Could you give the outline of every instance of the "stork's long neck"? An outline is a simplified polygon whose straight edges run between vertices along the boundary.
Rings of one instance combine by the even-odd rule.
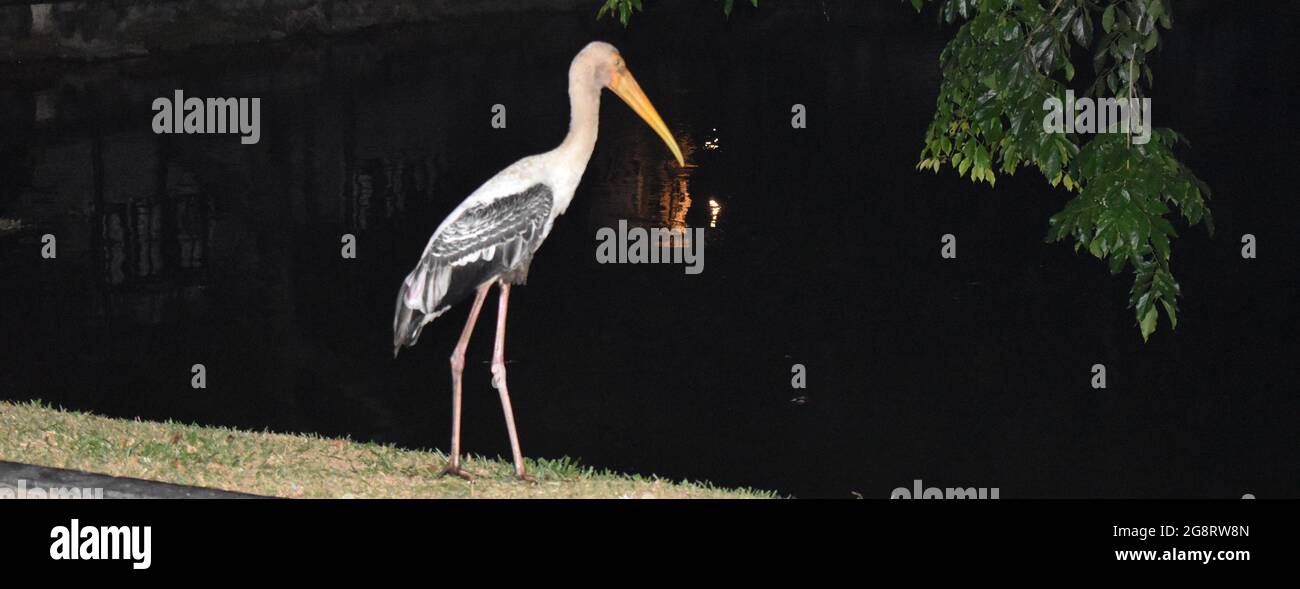
[[[571,180],[575,187],[591,156],[596,142],[598,130],[601,88],[584,71],[584,75],[570,75],[569,91],[571,107],[571,116],[569,130],[563,142],[555,151],[561,170],[577,174]]]

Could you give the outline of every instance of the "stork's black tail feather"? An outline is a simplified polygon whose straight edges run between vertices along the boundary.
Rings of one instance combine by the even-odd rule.
[[[452,306],[475,295],[477,290],[498,280],[521,284],[526,276],[529,262],[545,235],[553,204],[552,189],[546,184],[538,183],[521,192],[502,196],[471,206],[448,218],[430,240],[418,264],[406,278],[398,294],[394,324],[394,356],[405,346],[414,345],[424,324],[444,313]]]
[[[424,323],[425,315],[422,311],[410,307],[405,304],[405,298],[407,294],[407,288],[405,284],[398,294],[394,324],[394,357],[395,359],[403,346],[413,346],[416,342]]]

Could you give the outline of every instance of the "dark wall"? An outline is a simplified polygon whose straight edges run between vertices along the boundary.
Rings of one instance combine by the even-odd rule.
[[[21,3],[0,7],[0,61],[49,58],[72,59],[103,59],[200,46],[248,43],[275,40],[298,33],[339,33],[374,26],[429,22],[442,18],[522,12],[594,10],[597,4],[591,0],[130,0],[110,2],[77,2]]]

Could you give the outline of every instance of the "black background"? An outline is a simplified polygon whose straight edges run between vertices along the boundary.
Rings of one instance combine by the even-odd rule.
[[[1099,574],[1113,581],[1190,579],[1238,579],[1268,571],[1284,572],[1291,562],[1296,513],[1289,503],[1274,501],[956,501],[768,502],[624,502],[249,501],[28,501],[28,509],[7,522],[0,562],[19,564],[32,574],[47,571],[69,581],[82,575],[145,580],[173,579],[201,573],[205,580],[268,578],[286,574],[297,580],[371,570],[379,579],[413,575],[430,583],[459,582],[553,583],[605,578],[606,582],[708,580],[733,582],[840,578],[848,582],[866,582],[886,571],[914,575],[917,582],[976,574],[1010,578],[1087,578]],[[73,516],[83,525],[152,525],[151,569],[135,572],[127,561],[50,561],[48,538],[53,525],[67,526]],[[1115,538],[1112,526],[1192,525],[1198,523],[1251,526],[1249,538]],[[1250,562],[1119,562],[1114,550],[1169,550],[1251,550]],[[250,535],[253,521],[264,527]]]
[[[594,231],[622,217],[657,224],[683,203],[664,149],[624,106],[607,94],[598,149],[575,200],[533,265],[530,285],[515,292],[507,356],[525,454],[575,457],[595,467],[764,488],[801,497],[882,497],[918,478],[928,486],[999,487],[1002,497],[1295,497],[1300,481],[1296,345],[1297,203],[1293,181],[1297,10],[1294,2],[1187,2],[1175,5],[1175,24],[1153,66],[1156,125],[1175,128],[1193,142],[1179,154],[1214,190],[1215,236],[1179,222],[1173,268],[1183,287],[1179,328],[1142,343],[1126,299],[1131,275],[1110,276],[1101,263],[1062,244],[1043,244],[1047,219],[1067,198],[1030,170],[999,181],[996,189],[913,170],[938,87],[937,55],[953,31],[897,2],[833,3],[829,21],[816,3],[774,4],[721,19],[711,3],[671,3],[644,13],[626,30],[583,14],[469,22],[86,65],[3,65],[0,216],[24,218],[32,229],[0,241],[0,302],[6,332],[0,362],[0,394],[111,415],[319,433],[417,447],[445,447],[448,434],[447,358],[464,316],[459,310],[427,328],[420,345],[394,362],[389,344],[393,293],[440,218],[481,181],[517,157],[552,147],[566,126],[563,68],[577,48],[594,37],[615,42],[677,136],[696,145],[686,223],[705,226],[709,197],[724,206],[717,228],[708,229],[705,273],[689,278],[677,267],[601,266],[592,259]],[[262,144],[245,148],[232,137],[154,136],[147,102],[179,86],[193,96],[263,96]],[[509,454],[488,375],[490,338],[482,326],[470,353],[464,446],[473,453]],[[44,93],[59,105],[54,123],[33,124],[36,98]],[[58,263],[39,260],[39,235],[62,235]],[[114,233],[140,211],[158,216],[158,229]],[[510,106],[508,130],[488,132],[491,103]],[[359,260],[338,258],[339,234],[358,235]],[[939,259],[939,236],[958,236],[958,261]],[[193,362],[207,364],[209,389],[188,387]],[[789,128],[793,103],[809,107],[809,130]],[[808,367],[808,390],[789,389],[794,363]],[[1108,366],[1108,390],[1089,388],[1094,363]],[[1259,259],[1240,259],[1240,237],[1258,237]],[[198,233],[205,253],[195,266],[185,256]],[[724,147],[712,154],[697,148],[715,135]]]

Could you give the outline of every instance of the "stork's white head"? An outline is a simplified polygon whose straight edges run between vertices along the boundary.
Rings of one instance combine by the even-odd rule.
[[[613,71],[622,60],[620,53],[613,45],[599,41],[595,41],[586,45],[575,57],[571,65],[570,71],[571,77],[584,77],[598,88],[607,87],[613,78]]]
[[[572,62],[569,73],[571,85],[591,86],[597,93],[602,86],[611,90],[633,109],[661,138],[673,153],[680,165],[684,165],[684,160],[679,147],[666,125],[629,71],[619,51],[613,45],[598,41],[590,43],[579,52]]]

